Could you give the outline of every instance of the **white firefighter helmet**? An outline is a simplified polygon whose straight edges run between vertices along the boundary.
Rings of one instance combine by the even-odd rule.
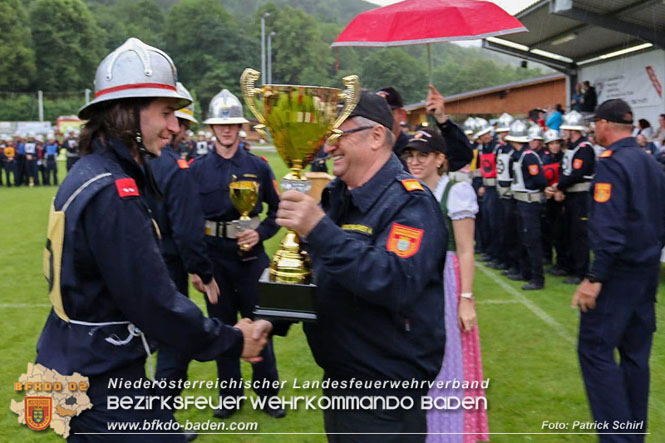
[[[531,140],[543,140],[543,132],[542,128],[538,125],[532,125],[528,130],[528,134]]]
[[[39,134],[34,137],[38,142],[43,142],[44,140],[44,138],[42,134]]]
[[[476,118],[472,117],[468,117],[464,122],[463,125],[465,134],[468,135],[473,135],[477,128],[477,122]]]
[[[511,115],[507,113],[503,113],[498,119],[498,126],[496,130],[496,132],[509,132],[510,130],[510,125],[513,123],[514,119]]]
[[[480,118],[476,118],[476,131],[474,135],[476,139],[481,136],[490,132],[491,132],[492,128],[492,127],[486,119]]]
[[[55,134],[52,132],[48,132],[46,136],[47,140],[54,140],[55,138]]]
[[[247,133],[243,130],[240,130],[238,134],[239,137],[241,138],[245,138],[247,137]]]
[[[521,120],[515,120],[510,126],[509,130],[509,134],[505,138],[507,141],[521,143],[529,143],[530,139],[527,126],[525,122]]]
[[[562,139],[561,135],[560,135],[559,131],[558,131],[554,129],[550,129],[544,133],[544,143],[547,144],[553,141],[557,140],[561,141]]]
[[[198,124],[198,122],[194,116],[195,107],[193,99],[190,93],[184,86],[181,82],[177,82],[177,91],[183,96],[189,99],[191,103],[185,107],[175,111],[175,116],[178,118],[184,119],[194,123]]]
[[[197,134],[197,136],[201,137],[201,136],[205,137],[205,132],[203,130],[199,130]]]
[[[219,124],[223,125],[249,123],[249,121],[244,118],[243,107],[239,99],[226,89],[224,89],[213,97],[208,108],[208,118],[202,123],[211,125],[215,124]]]
[[[563,116],[563,122],[559,129],[573,130],[580,131],[585,131],[589,128],[585,125],[584,117],[578,111],[574,111],[574,110],[567,113]]]
[[[100,103],[126,98],[173,98],[178,100],[178,107],[184,107],[191,103],[191,99],[180,94],[177,90],[177,74],[175,66],[169,56],[162,51],[146,44],[136,38],[129,38],[125,43],[106,56],[97,68],[94,85],[95,89],[95,98],[79,110],[78,116],[82,119],[88,119],[93,109]]]

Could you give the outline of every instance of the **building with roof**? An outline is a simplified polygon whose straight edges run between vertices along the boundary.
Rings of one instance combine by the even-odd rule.
[[[541,0],[514,15],[530,30],[526,33],[521,33],[483,40],[483,47],[546,65],[566,75],[568,83],[566,88],[568,104],[577,82],[588,81],[596,88],[599,103],[612,98],[622,98],[630,104],[637,118],[645,118],[656,125],[658,115],[665,112],[665,100],[662,86],[665,76],[665,3],[661,0]]]

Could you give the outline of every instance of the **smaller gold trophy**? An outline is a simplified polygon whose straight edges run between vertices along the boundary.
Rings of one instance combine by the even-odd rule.
[[[256,205],[258,199],[259,187],[259,183],[252,181],[236,181],[236,177],[234,174],[233,179],[234,181],[229,184],[229,189],[231,201],[236,210],[241,214],[238,223],[238,231],[244,231],[252,228],[249,214]],[[246,245],[242,245],[239,252],[240,256],[250,250]]]

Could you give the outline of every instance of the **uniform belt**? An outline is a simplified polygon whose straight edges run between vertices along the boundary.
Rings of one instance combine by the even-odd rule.
[[[591,182],[582,182],[571,186],[565,189],[566,194],[567,193],[584,192],[590,191],[591,186]]]
[[[529,192],[513,191],[512,196],[515,200],[528,203],[532,203],[534,202],[541,203],[544,199],[544,194],[541,192],[531,193]]]
[[[497,191],[499,195],[500,198],[509,199],[511,198],[512,193],[511,189],[508,187],[497,186]]]
[[[486,186],[496,186],[497,182],[497,179],[495,178],[483,178],[483,185]]]
[[[77,153],[72,153],[68,151],[66,153],[66,157],[79,157],[81,156]]]
[[[205,225],[205,234],[208,236],[235,239],[238,233],[243,231],[239,225],[240,220],[236,220],[225,222],[206,220]],[[250,218],[249,229],[256,229],[260,223],[260,219],[257,215]]]

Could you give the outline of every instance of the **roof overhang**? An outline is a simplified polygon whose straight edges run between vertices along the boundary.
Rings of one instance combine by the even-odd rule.
[[[575,72],[579,66],[595,63],[630,53],[634,53],[655,48],[665,49],[665,3],[661,0],[541,0],[515,15],[530,31],[497,38],[490,38],[483,40],[483,47],[499,52],[544,64],[556,70],[570,74]]]

